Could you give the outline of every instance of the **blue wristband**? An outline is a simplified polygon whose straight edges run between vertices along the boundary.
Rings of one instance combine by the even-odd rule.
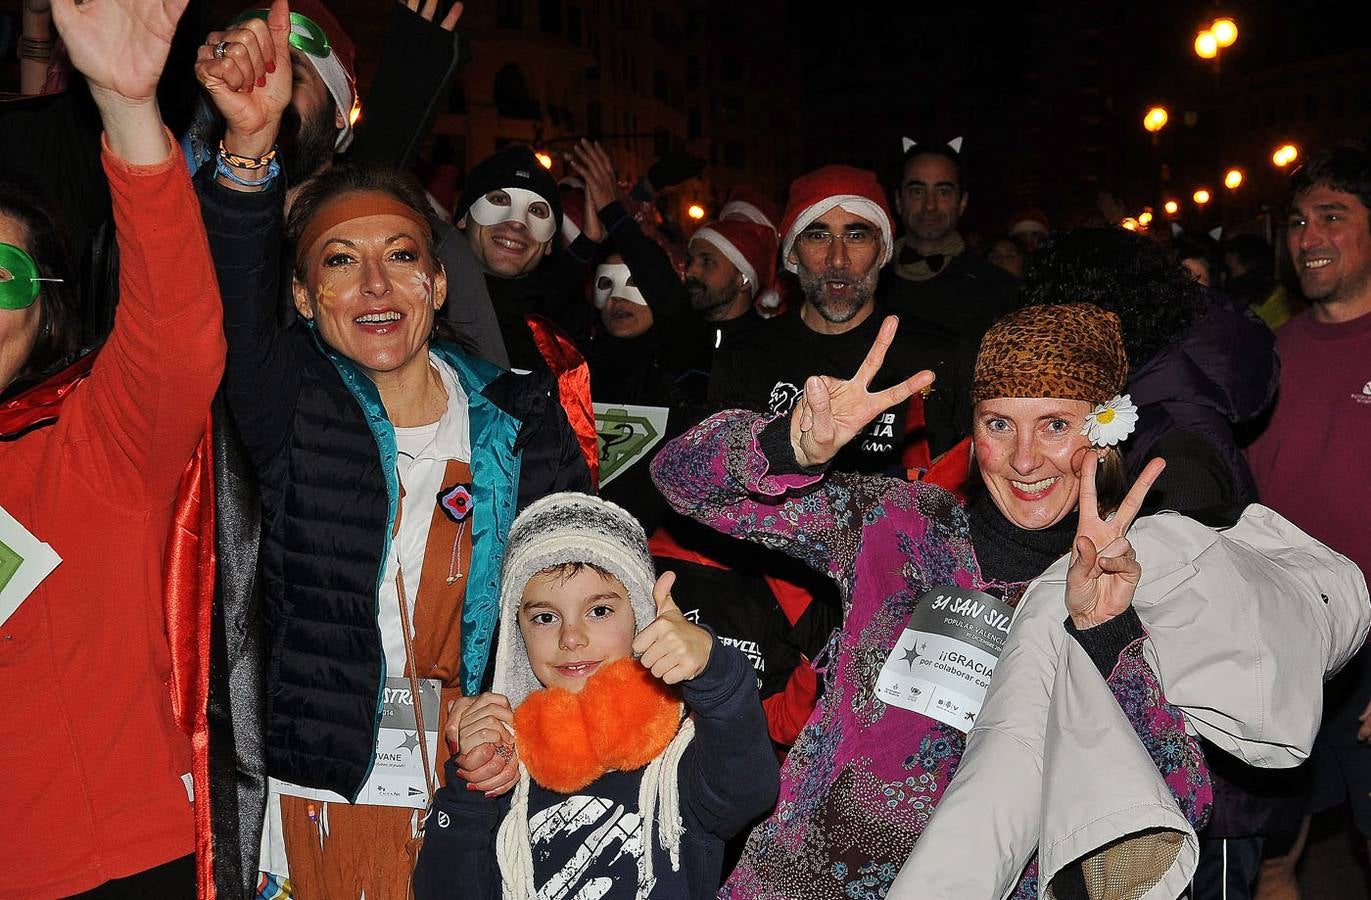
[[[216,154],[216,173],[226,178],[235,184],[246,187],[263,187],[269,184],[281,173],[280,163],[274,157],[267,166],[265,176],[258,180],[248,180],[237,174],[226,162],[221,154]]]

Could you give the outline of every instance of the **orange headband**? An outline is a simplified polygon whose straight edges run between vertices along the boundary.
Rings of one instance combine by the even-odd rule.
[[[309,249],[331,229],[344,222],[363,217],[375,215],[393,215],[408,219],[420,228],[423,238],[426,242],[431,239],[431,227],[426,218],[407,205],[383,192],[369,190],[348,192],[327,203],[317,212],[303,231],[296,248],[297,258]]]

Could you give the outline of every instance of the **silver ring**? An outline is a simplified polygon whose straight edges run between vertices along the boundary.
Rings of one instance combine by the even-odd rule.
[[[216,59],[224,59],[227,54],[227,50],[230,44],[230,42],[226,40],[222,40],[216,44],[213,51],[213,57]]]

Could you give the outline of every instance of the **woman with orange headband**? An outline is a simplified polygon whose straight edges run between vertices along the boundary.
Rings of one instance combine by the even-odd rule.
[[[267,20],[249,19],[200,52],[199,75],[228,124],[215,178],[201,178],[202,205],[221,283],[229,354],[225,398],[259,483],[262,515],[261,583],[266,615],[263,765],[270,780],[260,844],[259,893],[310,898],[404,898],[424,812],[447,755],[439,740],[449,702],[481,691],[499,610],[499,565],[516,510],[551,490],[589,490],[589,474],[549,379],[516,375],[470,356],[439,330],[434,316],[447,298],[447,277],[436,255],[430,214],[422,192],[406,176],[390,171],[340,167],[302,185],[282,229],[283,185],[273,176],[271,155],[280,115],[290,95],[290,66],[267,66],[264,59],[285,59],[289,26],[284,2],[276,3]],[[290,293],[296,321],[284,330],[277,325],[282,240],[294,252]],[[485,789],[504,788],[514,769],[497,757],[468,779]],[[239,717],[233,724],[235,741],[252,725]]]

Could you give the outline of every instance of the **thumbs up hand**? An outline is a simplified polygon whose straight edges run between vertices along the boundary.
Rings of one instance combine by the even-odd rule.
[[[675,684],[695,678],[703,671],[710,657],[714,642],[710,632],[687,620],[671,598],[670,589],[676,579],[674,573],[666,572],[658,579],[652,592],[658,612],[656,618],[634,638],[632,648],[642,665],[665,684]]]

